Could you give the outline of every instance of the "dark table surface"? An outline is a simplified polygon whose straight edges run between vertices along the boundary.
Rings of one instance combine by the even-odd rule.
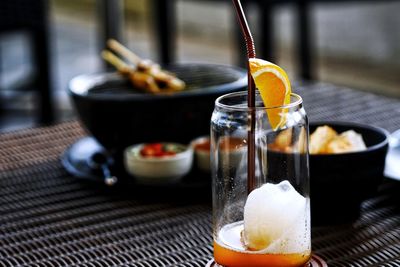
[[[60,157],[67,147],[87,134],[78,122],[72,121],[49,127],[29,129],[0,135],[0,266],[199,266],[203,267],[212,256],[211,213],[208,188],[192,188],[194,198],[189,198],[175,188],[160,188],[155,191],[143,189],[110,189],[100,184],[74,178],[64,170],[60,162]],[[376,195],[362,204],[360,218],[353,223],[312,228],[313,251],[327,261],[330,266],[400,266],[400,238],[399,181],[385,179]],[[340,120],[371,124],[392,131],[400,128],[400,101],[327,84],[298,84],[295,88],[303,97],[310,121],[323,120]],[[340,207],[332,212],[340,213]]]

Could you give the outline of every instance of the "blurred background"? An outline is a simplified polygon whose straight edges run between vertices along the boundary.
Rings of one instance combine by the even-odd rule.
[[[143,58],[149,58],[159,62],[208,62],[243,66],[244,47],[230,1],[160,0],[56,0],[44,1],[2,0],[0,4],[0,131],[8,131],[43,123],[49,123],[72,119],[75,115],[67,94],[68,81],[76,75],[101,71],[106,68],[99,55],[106,37],[115,35],[132,50]],[[400,1],[289,1],[272,1],[267,5],[259,5],[266,1],[246,1],[246,11],[255,38],[257,51],[262,51],[260,57],[275,62],[287,71],[292,81],[307,80],[337,84],[400,99]],[[170,46],[170,55],[163,55],[163,48]],[[170,28],[162,29],[169,24],[176,26],[173,32]],[[47,97],[51,96],[51,104],[44,102]],[[169,23],[163,24],[164,19]]]

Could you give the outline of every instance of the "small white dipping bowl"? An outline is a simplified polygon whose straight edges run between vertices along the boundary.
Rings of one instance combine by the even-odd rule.
[[[195,139],[191,142],[191,146],[194,151],[196,164],[199,170],[201,170],[205,172],[210,172],[210,149],[207,150],[203,149],[199,149],[195,147],[199,145],[199,144],[206,143],[206,142],[210,143],[210,138],[207,136],[202,136],[204,137],[199,137]]]
[[[157,157],[142,156],[140,152],[145,144],[140,144],[131,146],[125,149],[124,154],[124,162],[125,168],[129,174],[133,175],[139,183],[146,184],[165,184],[177,182],[191,170],[193,159],[193,151],[191,147],[175,143],[168,143],[184,149],[183,151],[176,154],[177,155],[172,155]],[[168,144],[163,142],[163,145]]]

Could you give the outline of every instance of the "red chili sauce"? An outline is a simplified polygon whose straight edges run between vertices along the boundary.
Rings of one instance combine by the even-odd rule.
[[[172,145],[168,145],[160,143],[151,143],[149,144],[145,144],[140,151],[141,156],[146,157],[158,157],[173,156],[177,154],[177,150],[176,147]]]

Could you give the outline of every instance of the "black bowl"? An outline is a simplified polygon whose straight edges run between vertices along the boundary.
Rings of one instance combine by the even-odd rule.
[[[362,135],[364,141],[367,147],[365,151],[338,154],[310,155],[311,212],[313,225],[340,223],[350,222],[359,216],[361,202],[374,194],[383,177],[386,155],[388,148],[388,138],[389,134],[386,130],[368,125],[345,122],[328,122],[322,122],[310,123],[310,135],[319,126],[326,125],[330,126],[339,133],[349,130],[353,130]]]
[[[199,64],[181,64],[167,68],[187,83],[187,90],[169,95],[165,94],[161,95],[146,94],[134,89],[128,81],[116,73],[101,73],[77,76],[69,82],[69,91],[78,114],[84,125],[95,138],[113,155],[120,159],[124,149],[133,144],[148,142],[171,142],[186,143],[198,136],[209,134],[209,127],[215,99],[222,94],[245,89],[247,85],[247,75],[245,70],[239,68],[221,65]]]

